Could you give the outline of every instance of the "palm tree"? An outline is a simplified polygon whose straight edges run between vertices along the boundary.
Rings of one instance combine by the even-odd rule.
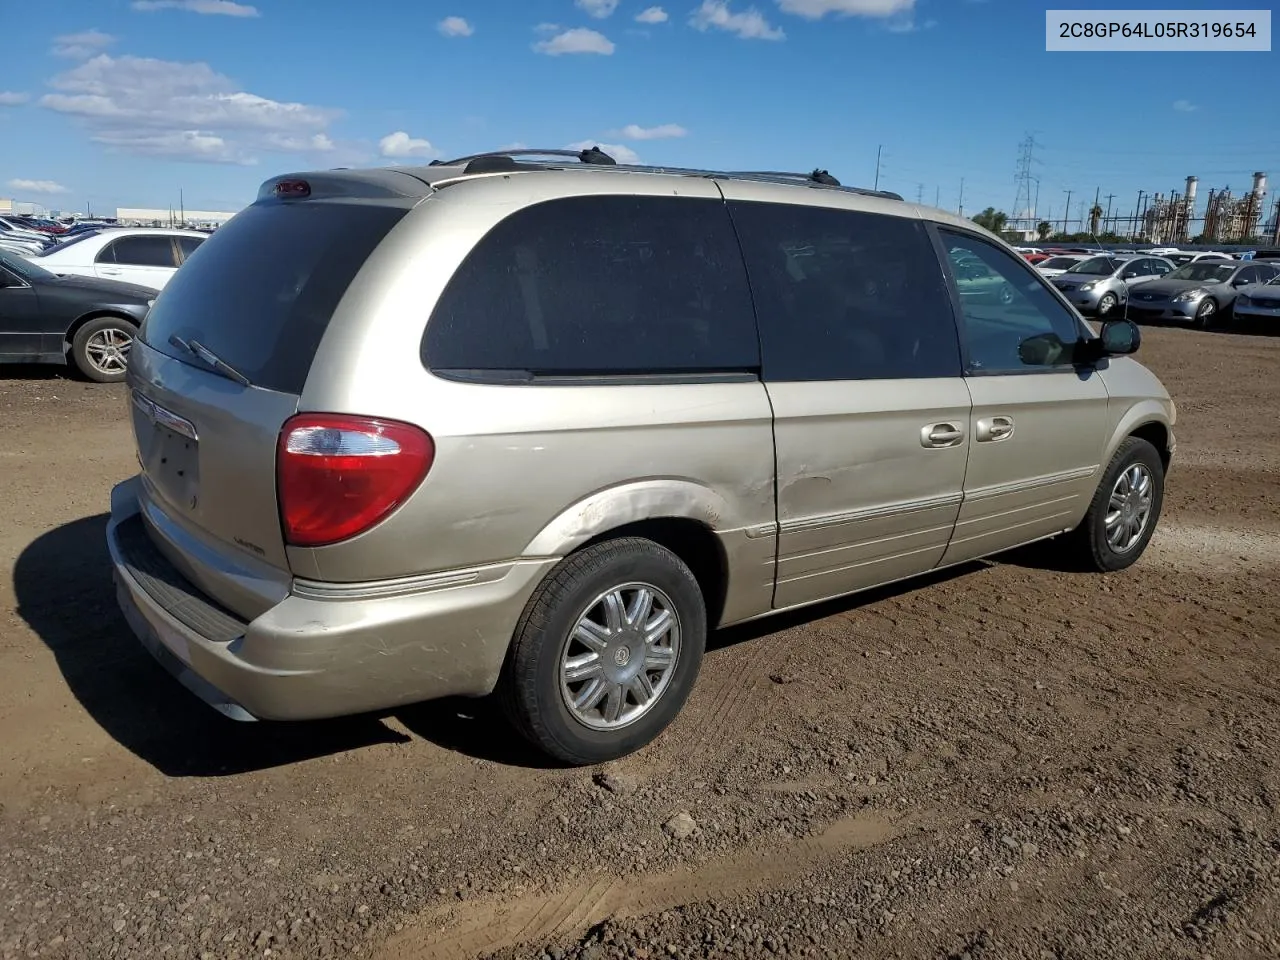
[[[1004,230],[1009,217],[1003,212],[997,211],[992,207],[988,207],[980,213],[972,217],[973,222],[996,234],[1000,234]]]
[[[1040,241],[1046,241],[1053,232],[1053,225],[1048,221],[1042,221],[1037,224],[1037,234]]]
[[[1103,210],[1100,205],[1096,204],[1091,207],[1089,212],[1090,220],[1090,230],[1092,234],[1096,235],[1099,230],[1100,220],[1103,215]]]

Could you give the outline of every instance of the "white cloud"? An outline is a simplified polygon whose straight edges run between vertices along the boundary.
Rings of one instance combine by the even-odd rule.
[[[29,101],[30,95],[24,92],[0,91],[0,106],[16,106],[24,104]]]
[[[258,150],[298,152],[326,149],[328,126],[341,115],[341,111],[295,102],[281,102],[243,91],[229,78],[213,70],[209,64],[101,54],[55,77],[50,83],[56,92],[44,95],[39,102],[43,107],[74,117],[87,127],[94,141],[128,153],[209,162],[252,163]]]
[[[449,16],[440,21],[437,26],[438,32],[447,37],[468,37],[474,34],[474,29],[465,18],[454,16]]]
[[[59,183],[49,180],[39,180],[15,178],[8,181],[6,185],[15,191],[23,192],[49,194],[63,194],[69,192],[69,188]]]
[[[93,56],[114,42],[116,38],[96,29],[91,29],[80,33],[64,35],[56,37],[51,52],[56,56],[73,59],[86,59]]]
[[[635,17],[636,22],[648,24],[657,24],[667,22],[669,17],[665,10],[660,6],[652,6],[647,8]]]
[[[434,156],[438,153],[428,140],[410,137],[406,131],[397,131],[383,137],[379,142],[379,149],[382,157],[393,158],[426,157]]]
[[[566,149],[581,151],[593,147],[598,147],[620,164],[636,164],[640,162],[638,155],[630,148],[624,145],[606,143],[595,140],[582,140],[567,145]]]
[[[539,24],[534,28],[535,32],[546,35],[560,32],[562,27],[558,24],[544,22]]]
[[[599,32],[584,28],[573,28],[532,45],[535,51],[551,56],[557,56],[565,54],[589,54],[611,55],[615,49],[615,45]],[[537,29],[542,30],[546,25],[542,25]]]
[[[891,19],[885,25],[885,29],[890,32],[904,34],[917,32],[922,29],[931,29],[937,26],[937,21],[933,19],[928,19],[921,24],[916,22],[913,16],[909,14],[904,16]]]
[[[143,11],[156,11],[168,9],[178,9],[205,15],[219,15],[244,18],[260,16],[260,12],[253,6],[227,0],[133,0],[131,5],[134,10]]]
[[[841,17],[858,16],[876,18],[886,18],[910,13],[914,8],[915,0],[778,0],[778,4],[783,12],[796,15],[806,19],[816,20],[831,14]]]
[[[628,124],[619,131],[619,135],[628,140],[650,140],[686,137],[688,130],[677,124],[664,124],[647,128],[634,124]]]
[[[1185,99],[1180,99],[1173,102],[1173,110],[1180,112],[1193,112],[1198,109],[1195,104]]]
[[[607,18],[613,14],[619,4],[619,0],[575,0],[575,5],[593,18],[602,19]]]
[[[742,39],[784,40],[786,36],[782,29],[772,26],[760,12],[753,7],[739,14],[731,11],[726,0],[703,0],[700,6],[691,14],[689,22],[692,27],[704,32],[712,28],[732,33]]]

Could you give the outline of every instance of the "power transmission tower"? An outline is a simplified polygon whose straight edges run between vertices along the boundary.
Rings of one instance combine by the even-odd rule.
[[[1063,229],[1062,233],[1066,234],[1068,230],[1070,214],[1070,203],[1073,190],[1069,189],[1065,191],[1067,195],[1066,205],[1064,210]]]
[[[924,187],[923,183],[918,183],[917,200],[917,205],[922,204],[923,200],[923,191]]]
[[[1108,231],[1107,224],[1110,222],[1112,201],[1116,195],[1112,194],[1108,194],[1106,198],[1107,200],[1107,205],[1104,217],[1104,233]]]
[[[964,184],[964,179],[963,176],[960,181],[958,207],[957,216],[963,216],[963,206]]]
[[[1031,169],[1035,161],[1034,152],[1038,145],[1033,135],[1029,133],[1026,138],[1020,143],[1016,174],[1017,190],[1011,217],[1013,226],[1016,230],[1019,220],[1025,219],[1033,204],[1031,189],[1032,174]]]

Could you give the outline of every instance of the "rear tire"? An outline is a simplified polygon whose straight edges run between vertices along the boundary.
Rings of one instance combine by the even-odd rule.
[[[100,317],[89,321],[80,327],[72,339],[70,357],[75,367],[84,377],[99,383],[121,382],[125,377],[128,356],[137,333],[137,327],[127,320],[117,317]]]
[[[1103,474],[1084,520],[1071,535],[1071,548],[1082,566],[1101,572],[1113,572],[1127,568],[1140,558],[1154,533],[1162,508],[1165,476],[1163,464],[1155,447],[1143,438],[1131,437],[1122,442]]]
[[[707,631],[704,597],[691,571],[674,553],[649,540],[632,537],[603,542],[570,555],[549,572],[528,602],[517,625],[499,686],[500,701],[513,726],[538,749],[567,764],[588,765],[618,758],[645,746],[667,727],[685,703],[699,672]],[[643,603],[644,589],[652,596],[650,606]],[[661,633],[654,642],[645,639]]]

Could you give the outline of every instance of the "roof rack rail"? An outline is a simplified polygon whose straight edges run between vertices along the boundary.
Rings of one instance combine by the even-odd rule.
[[[452,166],[466,164],[466,173],[496,172],[519,169],[515,159],[522,157],[554,157],[573,158],[584,164],[595,165],[616,165],[616,160],[596,146],[580,150],[564,149],[519,149],[490,151],[466,156],[445,161],[437,160],[431,161],[430,166]]]
[[[816,169],[809,173],[781,171],[734,171],[725,173],[724,176],[732,176],[770,178],[789,180],[798,180],[842,189],[857,194],[901,201],[904,197],[894,192],[843,185],[825,170]]]

